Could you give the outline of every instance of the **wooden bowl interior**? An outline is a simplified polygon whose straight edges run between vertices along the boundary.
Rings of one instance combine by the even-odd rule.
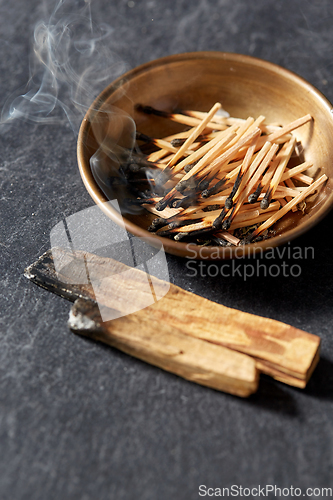
[[[176,124],[164,118],[138,112],[135,107],[138,103],[169,111],[180,109],[209,110],[215,102],[219,101],[230,115],[241,118],[265,116],[267,123],[277,123],[283,125],[309,113],[314,117],[313,122],[296,130],[294,134],[303,147],[305,160],[314,162],[310,174],[318,176],[325,172],[329,179],[323,188],[307,202],[306,213],[290,212],[275,225],[276,236],[262,242],[249,245],[254,253],[287,242],[309,229],[325,215],[332,206],[333,159],[333,122],[330,103],[311,85],[292,73],[268,62],[241,55],[212,52],[184,54],[161,59],[136,68],[106,88],[89,110],[80,130],[78,145],[78,159],[81,174],[88,190],[96,202],[107,201],[107,196],[100,189],[91,172],[90,161],[102,141],[107,137],[112,148],[120,142],[125,147],[131,144],[133,131],[127,117],[119,119],[119,109],[132,117],[139,131],[154,137],[161,137],[184,130],[184,126]],[[155,216],[145,213],[123,213],[128,230],[138,236],[152,235],[146,231]],[[188,244],[160,238],[167,252],[184,256],[189,255]],[[219,248],[219,258],[234,257],[234,249]],[[101,110],[106,111],[103,116],[112,114],[113,119],[99,119]],[[120,217],[111,210],[107,214],[117,221]],[[207,247],[202,255],[210,256],[213,247]],[[108,169],[112,162],[109,158],[104,168]]]

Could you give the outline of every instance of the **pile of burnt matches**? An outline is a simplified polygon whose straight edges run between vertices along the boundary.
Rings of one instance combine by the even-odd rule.
[[[303,161],[300,144],[292,133],[296,129],[312,121],[311,115],[304,116],[284,126],[265,123],[265,117],[241,119],[230,117],[222,108],[220,103],[216,103],[208,112],[184,111],[169,113],[146,106],[136,106],[140,112],[152,114],[184,125],[184,131],[164,138],[151,138],[137,131],[136,138],[136,148],[126,166],[126,179],[135,194],[134,198],[126,201],[133,206],[140,206],[157,216],[148,229],[160,236],[202,244],[217,245],[235,245],[258,241],[273,234],[273,225],[288,212],[305,209],[307,197],[317,191],[327,178],[325,173],[315,180],[311,174],[315,169],[311,162]],[[151,152],[146,154],[148,145]]]

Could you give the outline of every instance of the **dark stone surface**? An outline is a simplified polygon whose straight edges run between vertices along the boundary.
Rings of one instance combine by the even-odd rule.
[[[214,487],[272,485],[280,487],[333,487],[333,384],[332,241],[330,234],[333,221],[332,213],[314,229],[291,244],[291,248],[314,247],[314,258],[285,261],[302,266],[299,278],[270,277],[235,278],[195,277],[183,260],[168,256],[171,281],[182,287],[228,306],[281,320],[320,336],[323,342],[322,359],[306,390],[297,390],[263,377],[259,392],[246,401],[192,384],[109,348],[71,334],[66,327],[70,303],[35,286],[23,277],[23,270],[50,247],[49,230],[63,218],[93,204],[80,179],[76,163],[76,137],[63,119],[48,125],[17,120],[1,126],[0,143],[0,212],[1,290],[0,331],[0,500],[116,499],[121,500],[186,500],[198,498],[199,484]],[[255,2],[223,0],[113,1],[95,0],[92,13],[97,24],[103,22],[115,27],[110,40],[112,50],[129,68],[161,56],[184,51],[219,50],[250,54],[279,64],[303,76],[333,101],[332,29],[333,5],[329,0],[259,0]],[[0,2],[0,105],[28,80],[32,37],[35,24],[46,15],[46,7],[36,0]],[[81,2],[71,1],[68,8],[74,13]],[[262,260],[269,265],[275,261]]]

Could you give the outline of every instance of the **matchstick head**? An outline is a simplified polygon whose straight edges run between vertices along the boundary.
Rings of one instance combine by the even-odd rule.
[[[262,201],[261,199],[260,208],[264,210],[268,208],[270,203],[269,204],[269,200],[265,198]]]
[[[228,197],[225,202],[225,208],[229,210],[229,208],[230,210],[233,204],[233,199],[229,197]]]

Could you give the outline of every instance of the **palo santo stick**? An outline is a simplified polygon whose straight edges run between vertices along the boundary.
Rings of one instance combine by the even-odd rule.
[[[175,164],[183,155],[191,145],[206,127],[207,123],[209,123],[211,119],[221,107],[221,103],[215,103],[211,110],[207,114],[207,115],[201,122],[193,131],[186,140],[176,153],[168,165],[169,169],[170,168],[175,165]]]
[[[79,299],[72,308],[69,320],[69,326],[74,333],[90,337],[107,344],[144,361],[195,383],[241,397],[247,397],[257,390],[259,376],[255,360],[248,356],[204,341],[187,335],[177,328],[171,328],[166,324],[161,324],[154,318],[148,319],[144,313],[144,319],[140,319],[140,313],[119,318],[107,323],[103,323],[95,303]]]
[[[281,322],[232,309],[208,300],[150,276],[150,282],[155,291],[155,297],[163,297],[156,302],[127,316],[108,322],[108,332],[112,334],[112,326],[119,322],[129,324],[128,331],[140,336],[149,330],[149,341],[156,337],[163,337],[168,331],[180,331],[186,336],[229,348],[254,357],[262,363],[262,371],[278,378],[272,372],[272,368],[292,383],[295,378],[301,382],[306,382],[317,360],[320,343],[319,337],[305,332]],[[128,304],[128,289],[145,304],[145,293],[152,293],[142,283],[147,283],[147,275],[138,269],[133,269],[112,259],[99,257],[91,254],[77,251],[74,257],[71,252],[59,248],[47,252],[34,264],[25,271],[25,276],[37,284],[72,301],[79,297],[97,299],[100,307],[114,308],[126,314],[126,308]],[[235,383],[230,382],[233,389],[237,386],[243,396],[256,390],[257,376],[246,355],[244,358],[228,358],[234,360],[231,366],[218,351],[214,351],[215,361],[212,366],[213,373],[220,358],[220,370],[232,374],[231,378]],[[86,285],[68,284],[68,277],[62,276],[61,271],[70,269],[73,276],[80,276],[82,269],[88,269],[90,278]],[[171,348],[174,344],[172,339],[169,349],[165,348],[161,350],[169,360],[182,358],[180,352]],[[140,358],[140,340],[137,341],[135,350],[130,352]],[[52,256],[56,259],[58,273],[55,272]],[[199,362],[202,351],[194,349]],[[214,377],[209,377],[207,371],[206,386]],[[164,297],[166,285],[171,287]],[[233,369],[237,369],[238,377],[234,376]],[[223,390],[229,390],[229,385],[225,384]],[[228,356],[232,356],[232,352],[228,350]],[[154,325],[153,331],[148,325]],[[269,370],[264,366],[269,363]],[[85,325],[92,324],[86,320]],[[90,336],[88,328],[85,333]],[[113,285],[109,286],[111,278]],[[125,294],[126,300],[121,299]]]
[[[72,301],[76,301],[70,313],[69,324],[72,331],[106,343],[142,360],[196,383],[242,397],[247,397],[258,389],[259,373],[256,367],[256,361],[247,355],[205,341],[187,334],[184,330],[170,325],[167,315],[162,323],[159,315],[164,314],[164,308],[154,309],[164,299],[165,289],[170,284],[149,276],[151,286],[147,286],[147,274],[137,269],[133,269],[116,261],[80,252],[76,256],[74,266],[79,262],[80,258],[85,259],[94,288],[89,284],[85,285],[67,284],[68,279],[55,271],[52,257],[70,265],[73,257],[71,253],[58,249],[53,249],[42,256],[37,263],[26,270],[26,276],[36,283]],[[135,293],[138,302],[150,306],[130,314],[126,314],[126,306],[122,296]],[[111,321],[103,322],[96,301],[97,295],[99,308],[110,308],[113,301],[113,306],[118,308],[120,315]],[[179,289],[172,284],[173,291],[165,306],[173,302]],[[155,291],[154,296],[162,299],[154,303],[151,292],[152,286]],[[106,283],[112,279],[112,289]],[[97,283],[101,277],[101,287]],[[133,284],[134,288],[129,292]]]
[[[278,211],[272,216],[263,224],[256,229],[251,235],[251,239],[257,236],[270,227],[278,220],[282,217],[290,210],[295,206],[302,201],[311,194],[315,192],[317,188],[327,180],[327,177],[324,173],[320,178],[315,181],[312,185],[306,188],[297,196]]]

